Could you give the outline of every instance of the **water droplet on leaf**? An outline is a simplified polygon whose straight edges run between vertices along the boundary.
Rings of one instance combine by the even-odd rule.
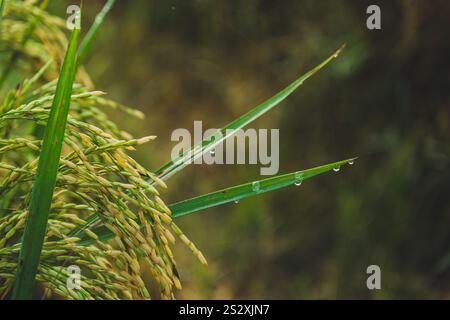
[[[258,181],[256,181],[252,183],[252,190],[255,192],[259,192],[260,190],[260,182]]]
[[[302,172],[297,172],[295,175],[295,183],[293,183],[297,186],[300,186],[302,184],[304,177],[304,173]]]

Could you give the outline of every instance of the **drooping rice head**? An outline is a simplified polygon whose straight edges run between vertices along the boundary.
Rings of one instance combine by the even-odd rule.
[[[158,188],[165,188],[165,184],[152,173],[137,163],[129,154],[138,145],[154,140],[153,136],[135,139],[128,133],[120,130],[116,124],[109,120],[105,111],[112,108],[121,110],[129,116],[143,118],[142,113],[105,98],[102,92],[92,90],[92,84],[87,74],[81,68],[74,87],[67,128],[48,225],[36,281],[45,288],[45,295],[55,294],[68,299],[143,299],[151,298],[142,278],[143,268],[149,270],[160,290],[161,298],[174,298],[174,287],[181,288],[173,254],[170,247],[175,241],[174,233],[189,247],[202,263],[206,263],[204,257],[173,222],[168,208],[159,197]],[[46,124],[56,85],[56,79],[67,42],[64,31],[65,21],[37,8],[33,1],[7,1],[0,25],[0,44],[1,73],[7,68],[13,54],[18,55],[3,87],[7,87],[15,77],[28,77],[13,88],[2,93],[0,104],[0,297],[5,298],[10,292],[15,275],[21,238],[27,216],[31,190],[37,165],[43,130]],[[67,280],[71,278],[66,268],[74,264],[81,268],[81,289],[68,289]],[[88,228],[97,227],[101,223],[116,235],[112,241],[102,241]],[[84,223],[93,212],[99,214],[102,220],[84,230],[75,237],[69,234]],[[79,241],[81,234],[95,239],[95,243],[87,246]],[[38,19],[25,41],[31,18]]]

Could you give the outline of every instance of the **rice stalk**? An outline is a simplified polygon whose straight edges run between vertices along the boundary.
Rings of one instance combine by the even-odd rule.
[[[16,276],[11,299],[31,299],[34,287],[34,282],[39,262],[47,226],[47,221],[55,187],[56,179],[69,110],[73,84],[76,72],[77,60],[77,50],[79,29],[75,28],[72,34],[56,88],[46,126],[40,153],[37,171],[31,194],[28,214],[23,235]]]
[[[170,245],[176,239],[171,235],[167,207],[158,196],[157,188],[166,186],[155,175],[138,164],[128,153],[141,144],[151,142],[156,136],[136,138],[118,128],[107,116],[107,109],[114,108],[133,116],[142,118],[143,114],[105,98],[102,92],[88,90],[83,78],[77,77],[71,97],[71,106],[67,119],[67,128],[62,145],[61,159],[58,165],[54,192],[36,278],[37,282],[46,289],[45,297],[58,296],[70,299],[146,299],[151,298],[141,276],[142,268],[149,270],[160,289],[160,298],[173,299],[175,289],[181,286]],[[2,178],[0,182],[1,205],[0,218],[0,297],[7,297],[11,295],[25,222],[29,215],[30,191],[35,179],[38,163],[36,158],[43,146],[34,128],[47,124],[56,92],[56,83],[47,72],[55,67],[54,59],[48,58],[35,74],[7,93],[0,114],[0,129],[3,133],[0,142],[0,174]],[[100,213],[100,222],[114,232],[115,236],[111,243],[98,241],[87,247],[78,244],[79,238],[67,236],[71,231],[83,224],[93,212]],[[67,268],[71,263],[82,267],[82,290],[74,292],[66,289]],[[5,23],[12,26],[11,13],[23,10],[22,5],[29,9],[25,3],[11,1],[7,3],[8,13]],[[189,241],[190,247],[199,258],[205,259]],[[154,177],[155,187],[148,183]],[[36,29],[42,28],[41,24],[37,24]],[[140,224],[144,225],[144,230],[140,230]]]
[[[86,35],[80,45],[78,52],[78,62],[80,65],[84,63],[86,56],[90,50],[90,48],[97,33],[105,18],[108,13],[112,8],[116,0],[108,0],[102,9],[97,15],[94,22]]]
[[[36,271],[36,281],[44,291],[43,298],[88,299],[152,299],[142,277],[144,269],[151,274],[160,291],[156,298],[173,299],[175,290],[182,288],[172,248],[173,243],[178,240],[184,243],[201,263],[207,264],[205,257],[174,222],[174,218],[203,209],[279,188],[299,177],[289,175],[262,180],[257,192],[251,183],[231,188],[228,196],[216,197],[221,191],[167,206],[160,197],[160,190],[166,188],[165,179],[181,169],[179,165],[168,164],[163,171],[151,172],[133,159],[132,152],[141,145],[153,141],[155,136],[135,138],[108,118],[108,109],[116,109],[129,116],[144,118],[142,113],[105,97],[105,93],[94,89],[88,75],[81,64],[73,81],[72,92],[65,97],[70,100],[65,135],[57,142],[61,144],[61,154],[53,160],[54,188]],[[5,2],[4,13],[0,22],[0,52],[20,52],[21,64],[15,64],[14,71],[24,76],[19,84],[9,83],[6,77],[0,108],[0,298],[19,297],[11,292],[16,282],[23,236],[35,197],[30,191],[39,177],[41,163],[37,157],[47,148],[41,131],[51,120],[54,101],[59,100],[58,79],[59,71],[68,43],[64,32],[65,20],[49,14],[30,2],[11,0]],[[314,69],[282,92],[224,128],[240,128],[275,106],[318,69]],[[108,1],[88,34],[85,49],[78,48],[78,52],[84,59],[100,24],[113,1]],[[67,282],[69,276],[67,266],[75,265],[81,268],[81,289],[68,289]],[[20,297],[36,297],[37,292],[30,289]],[[199,152],[203,153],[214,145],[206,141]],[[30,18],[35,16],[37,23],[29,30]],[[109,240],[105,240],[99,230],[106,230]],[[317,174],[331,169],[327,167],[313,171]],[[26,45],[22,45],[23,38],[28,38]]]

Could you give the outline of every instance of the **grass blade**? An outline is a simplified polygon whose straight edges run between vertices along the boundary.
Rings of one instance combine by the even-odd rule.
[[[296,183],[301,183],[306,180],[339,167],[355,160],[356,159],[349,159],[321,166],[310,169],[277,176],[258,181],[252,182],[229,188],[179,202],[169,206],[172,211],[173,217],[179,217],[194,213],[205,209],[240,200],[271,191],[290,186]]]
[[[217,206],[251,197],[264,193],[301,183],[306,180],[318,175],[328,172],[347,164],[352,164],[355,158],[345,160],[313,168],[305,170],[277,176],[232,187],[217,191],[204,195],[182,201],[169,205],[169,208],[172,212],[172,217],[176,218],[198,212],[205,209]],[[105,227],[98,227],[93,230],[101,240],[106,240],[113,237],[113,233]],[[90,245],[93,241],[91,238],[82,236],[81,245]]]
[[[185,167],[194,160],[210,150],[223,141],[232,136],[234,132],[244,127],[258,118],[262,115],[276,106],[285,99],[309,78],[316,73],[331,61],[338,56],[345,46],[343,45],[334,53],[320,64],[303,75],[281,91],[266,101],[262,103],[221,129],[217,131],[219,138],[214,139],[214,135],[210,138],[208,138],[195,145],[188,151],[173,161],[171,161],[159,168],[156,172],[161,180],[165,180],[177,172]]]
[[[97,33],[100,27],[103,22],[105,17],[111,9],[115,2],[115,0],[108,0],[102,9],[97,15],[94,22],[81,43],[78,52],[78,63],[79,65],[83,64],[92,44],[93,40]]]
[[[77,47],[79,30],[75,28],[72,34],[63,64],[57,86],[45,132],[35,179],[33,186],[29,207],[29,213],[27,218],[22,241],[15,281],[13,286],[12,299],[31,299],[33,291],[35,279],[38,267],[46,230],[48,217],[53,195],[62,146],[70,103],[72,88],[76,72]]]
[[[305,81],[321,69],[331,61],[338,56],[345,46],[345,43],[329,57],[320,64],[303,75],[292,83],[287,87],[268,100],[259,105],[221,129],[218,130],[221,134],[222,139],[212,140],[209,138],[192,147],[191,150],[185,153],[175,160],[169,162],[155,171],[161,180],[165,180],[188,165],[189,161],[199,157],[210,150],[233,134],[226,135],[227,130],[231,130],[235,131],[242,128],[273,108],[285,99]],[[99,216],[96,213],[87,219],[86,225],[78,228],[71,233],[70,236],[76,236],[83,230],[88,228],[99,220]]]

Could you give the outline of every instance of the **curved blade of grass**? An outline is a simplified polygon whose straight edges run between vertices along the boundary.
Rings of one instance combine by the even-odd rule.
[[[188,165],[190,162],[204,154],[229,137],[235,132],[255,120],[263,114],[270,110],[284,100],[306,80],[320,70],[332,60],[338,56],[345,46],[344,44],[329,57],[320,64],[296,80],[287,87],[268,100],[254,108],[242,116],[216,132],[221,132],[220,139],[213,140],[208,138],[197,144],[190,150],[179,157],[175,160],[169,162],[155,171],[161,180],[165,180]],[[96,213],[87,219],[87,223],[73,231],[69,236],[76,236],[84,229],[89,227],[98,221],[99,221],[99,216]]]
[[[81,43],[78,52],[78,63],[79,65],[83,64],[87,54],[89,51],[92,44],[93,40],[97,33],[106,16],[111,9],[115,2],[115,0],[108,0],[102,9],[97,15],[94,22]]]
[[[353,162],[357,158],[353,158],[305,170],[277,176],[236,186],[217,191],[204,195],[182,201],[169,205],[169,208],[172,212],[172,217],[176,218],[198,212],[205,209],[217,206],[251,197],[264,193],[300,183],[315,176],[319,175]],[[115,236],[107,227],[102,226],[91,230],[98,235],[100,240],[107,240]],[[89,245],[95,241],[84,235],[79,243],[82,245]]]
[[[37,170],[29,205],[29,214],[27,218],[23,236],[16,275],[12,293],[12,299],[31,299],[33,291],[35,279],[38,267],[46,230],[48,217],[55,185],[58,167],[70,103],[72,88],[76,72],[77,60],[77,47],[79,31],[76,27],[72,33],[58,82],[47,125],[45,129],[44,137]]]
[[[355,160],[355,158],[345,160],[305,170],[286,174],[244,184],[214,192],[194,198],[175,203],[169,206],[172,211],[173,217],[179,217],[194,213],[205,209],[232,202],[237,201],[263,193],[275,190],[298,183],[334,169],[338,168]]]
[[[320,70],[332,60],[338,56],[345,46],[345,44],[320,64],[303,75],[281,91],[266,101],[257,106],[248,112],[219,130],[213,135],[193,146],[190,150],[174,160],[169,162],[158,169],[156,173],[160,179],[165,180],[177,172],[185,167],[193,161],[219,144],[234,134],[238,130],[244,127],[258,118],[262,115],[276,106],[285,99],[309,78]]]

